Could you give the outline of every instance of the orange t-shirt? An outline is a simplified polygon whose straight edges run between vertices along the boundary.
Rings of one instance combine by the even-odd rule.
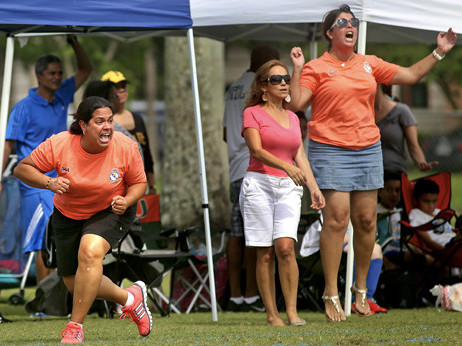
[[[353,149],[360,149],[378,142],[380,138],[380,132],[375,124],[374,115],[374,105],[377,83],[388,84],[398,71],[399,66],[385,61],[373,55],[356,54],[350,61],[343,63],[334,58],[327,51],[320,57],[310,61],[304,66],[300,80],[300,85],[309,89],[314,93],[311,98],[312,118],[308,125],[309,139],[322,143]]]
[[[88,218],[111,205],[112,197],[118,195],[125,196],[128,186],[139,183],[146,183],[146,178],[142,160],[136,142],[120,132],[115,131],[108,147],[103,152],[96,154],[90,154],[83,150],[80,144],[81,135],[74,135],[67,131],[52,136],[42,143],[31,153],[31,157],[37,168],[44,172],[56,170],[59,176],[70,179],[70,186],[69,191],[61,195],[55,194],[53,201],[56,208],[64,215],[70,218],[79,220]]]

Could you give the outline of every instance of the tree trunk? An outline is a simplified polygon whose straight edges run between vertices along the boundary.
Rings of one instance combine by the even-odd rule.
[[[165,127],[165,153],[162,171],[162,189],[161,202],[162,222],[165,227],[186,227],[203,225],[203,216],[194,114],[187,42],[185,38],[167,37],[165,47],[166,84],[165,89],[166,112]],[[224,105],[224,45],[219,42],[203,38],[196,38],[195,43],[202,122],[208,195],[210,212],[211,229],[220,229],[228,226],[230,212],[228,167],[226,146],[222,138],[222,120]]]

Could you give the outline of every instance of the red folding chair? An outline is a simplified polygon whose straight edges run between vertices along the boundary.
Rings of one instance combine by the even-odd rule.
[[[401,242],[408,248],[411,253],[417,253],[416,248],[422,252],[431,256],[434,260],[431,265],[435,269],[445,266],[454,267],[462,267],[462,240],[456,240],[450,246],[440,250],[431,249],[425,243],[419,235],[419,231],[432,231],[446,222],[450,222],[454,216],[457,220],[456,212],[450,208],[451,192],[451,177],[449,172],[442,172],[436,174],[420,178],[410,181],[406,175],[402,172],[401,180],[402,196],[404,204],[405,213],[406,217],[414,207],[413,189],[417,181],[423,179],[430,179],[437,183],[440,191],[437,200],[436,207],[441,210],[432,220],[425,224],[413,227],[407,220],[401,220]],[[456,223],[456,228],[452,228],[454,232],[459,232],[459,219]]]

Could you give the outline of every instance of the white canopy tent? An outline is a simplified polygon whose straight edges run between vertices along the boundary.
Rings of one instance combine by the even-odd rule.
[[[311,59],[317,57],[316,41],[322,40],[320,28],[325,13],[347,3],[360,22],[358,41],[358,53],[366,54],[366,41],[373,42],[417,43],[436,44],[437,32],[445,32],[451,26],[455,32],[462,33],[462,0],[387,0],[313,0],[309,1],[287,0],[283,2],[272,0],[255,0],[245,3],[240,0],[230,0],[222,1],[218,4],[213,0],[190,0],[195,35],[204,36],[227,42],[239,39],[286,41],[311,41]],[[345,312],[348,316],[351,312],[351,292],[354,254],[352,250],[353,232],[349,232],[350,251],[348,251],[345,297]]]
[[[12,2],[0,2],[0,31],[7,35],[6,51],[0,113],[0,162],[3,162],[6,126],[8,116],[14,49],[14,39],[28,36],[51,35],[70,33],[79,34],[98,34],[129,41],[131,37],[139,38],[145,35],[164,35],[176,30],[178,34],[186,34],[188,43],[193,102],[195,121],[202,203],[211,300],[212,320],[217,322],[217,310],[211,241],[208,198],[199,97],[193,33],[188,0],[134,0],[127,2],[120,0],[81,0],[77,1],[43,0],[20,0]]]

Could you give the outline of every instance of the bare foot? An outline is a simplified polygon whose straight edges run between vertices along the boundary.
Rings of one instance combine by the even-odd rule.
[[[280,317],[278,318],[271,318],[273,319],[268,318],[268,325],[273,326],[286,326],[286,324]]]

